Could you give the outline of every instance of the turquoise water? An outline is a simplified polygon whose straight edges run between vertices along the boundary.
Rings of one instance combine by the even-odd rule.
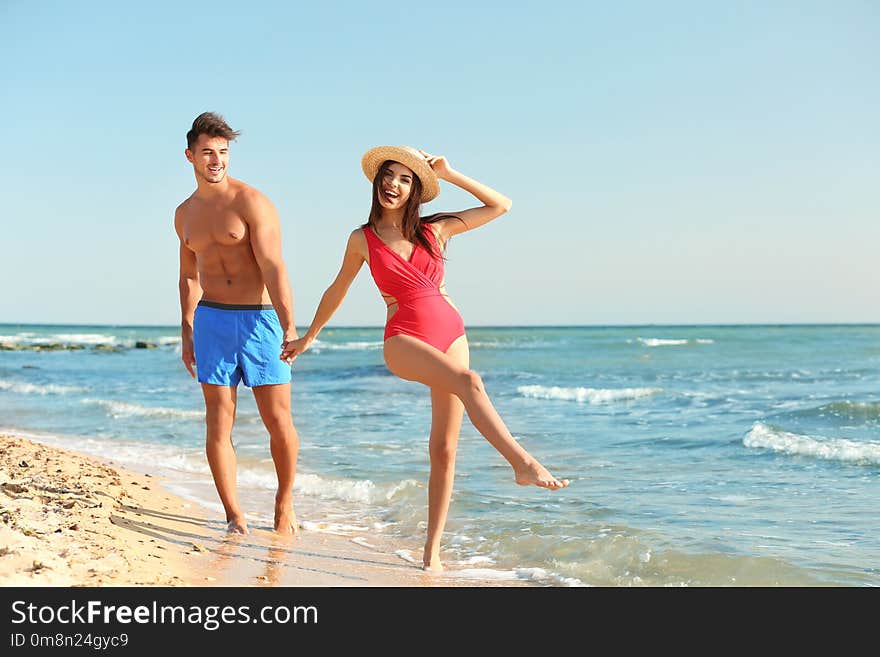
[[[469,328],[472,364],[514,435],[556,474],[573,480],[570,488],[556,493],[515,486],[507,464],[465,420],[459,450],[455,491],[445,538],[445,558],[453,576],[527,580],[546,585],[880,585],[880,325],[858,326],[765,326]],[[176,328],[6,325],[0,331],[0,427],[164,475],[175,489],[220,513],[203,452],[203,404],[200,390],[182,367]],[[425,533],[430,405],[426,388],[394,378],[383,366],[380,328],[326,328],[314,348],[296,361],[291,403],[302,443],[296,491],[298,514],[307,530],[339,532],[368,541],[378,535],[407,547],[416,559]],[[266,437],[250,393],[241,391],[234,440],[239,457],[239,486],[253,518],[270,512],[274,478]],[[138,340],[157,347],[137,349]]]

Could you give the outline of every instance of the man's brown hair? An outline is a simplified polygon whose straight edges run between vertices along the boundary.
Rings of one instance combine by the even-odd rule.
[[[201,134],[205,134],[211,137],[222,137],[230,141],[235,140],[240,135],[240,131],[235,131],[229,126],[221,115],[213,112],[204,112],[194,119],[191,129],[186,134],[188,148],[191,149]]]

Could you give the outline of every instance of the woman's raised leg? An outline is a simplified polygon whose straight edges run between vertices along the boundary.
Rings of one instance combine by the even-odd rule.
[[[533,485],[555,490],[569,485],[568,480],[557,479],[515,440],[492,404],[477,373],[459,364],[448,355],[413,337],[404,335],[396,335],[387,339],[384,344],[385,361],[389,369],[400,378],[419,382],[434,389],[454,394],[461,400],[470,419],[477,430],[495,447],[514,469],[516,483],[523,485]]]

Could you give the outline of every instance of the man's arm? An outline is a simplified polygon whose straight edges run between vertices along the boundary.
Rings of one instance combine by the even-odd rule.
[[[282,254],[280,222],[276,209],[266,196],[253,189],[246,191],[246,210],[244,217],[249,226],[251,246],[274,308],[278,316],[284,334],[282,348],[287,342],[297,339],[297,334],[294,319],[292,292]]]
[[[193,326],[195,309],[202,295],[196,258],[194,252],[185,245],[182,230],[182,220],[180,207],[175,213],[175,228],[180,242],[179,257],[179,289],[181,312],[182,361],[189,372],[195,379],[196,374],[194,370],[195,362],[193,342]]]

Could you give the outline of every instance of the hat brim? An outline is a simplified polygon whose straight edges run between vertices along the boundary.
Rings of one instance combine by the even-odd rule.
[[[440,192],[439,181],[434,171],[420,153],[411,147],[403,146],[381,146],[370,149],[362,158],[362,168],[368,180],[372,183],[378,173],[379,169],[384,162],[390,160],[398,162],[411,170],[420,180],[422,187],[420,203],[425,203],[432,200],[438,196]]]

